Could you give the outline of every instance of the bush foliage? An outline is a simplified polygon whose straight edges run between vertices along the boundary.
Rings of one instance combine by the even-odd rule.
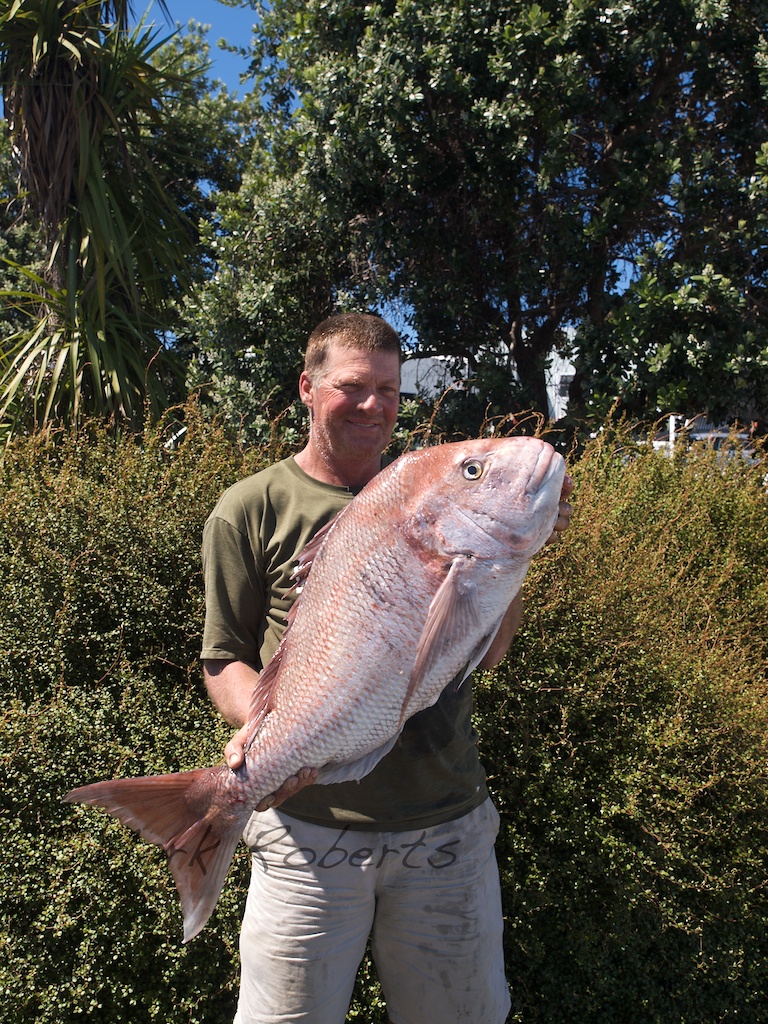
[[[595,442],[571,470],[576,482],[574,523],[561,547],[534,561],[527,582],[527,621],[501,670],[479,687],[484,754],[504,822],[498,848],[507,917],[507,964],[515,995],[515,1021],[675,1024],[768,1020],[768,907],[765,870],[768,847],[768,701],[768,501],[759,470],[737,457],[702,449],[671,460],[618,437]]]
[[[768,506],[760,472],[742,460],[703,451],[669,460],[619,434],[604,434],[573,462],[575,522],[565,539],[535,561],[526,584],[527,618],[508,659],[476,682],[483,755],[503,821],[498,847],[507,921],[507,958],[514,1004],[510,1020],[538,1024],[702,1024],[768,1021],[767,775]],[[203,522],[223,487],[275,457],[275,451],[246,452],[187,408],[187,438],[175,449],[166,446],[172,423],[120,438],[95,425],[77,434],[20,439],[3,455],[0,495],[0,649],[2,793],[0,1022],[224,1023],[233,1018],[237,981],[237,936],[249,869],[241,849],[211,922],[199,938],[182,947],[180,910],[164,857],[104,813],[60,802],[69,788],[102,778],[185,769],[219,760],[229,730],[209,707],[197,660],[202,622],[199,546]],[[371,965],[365,964],[349,1019],[371,1022],[385,1020]]]

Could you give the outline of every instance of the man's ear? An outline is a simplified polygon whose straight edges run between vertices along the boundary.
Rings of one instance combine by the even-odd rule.
[[[306,372],[302,371],[299,380],[299,395],[302,402],[311,411],[313,403],[312,383]]]

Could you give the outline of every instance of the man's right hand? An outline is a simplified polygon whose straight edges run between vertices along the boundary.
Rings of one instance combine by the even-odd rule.
[[[285,800],[307,786],[312,784],[317,780],[318,770],[314,768],[304,767],[296,774],[286,779],[276,792],[268,795],[256,806],[255,810],[263,811],[271,807],[277,807]],[[235,770],[243,764],[245,760],[244,747],[249,731],[247,723],[234,734],[226,745],[224,752],[226,762],[230,769]]]
[[[243,764],[245,759],[244,747],[248,737],[249,731],[248,722],[233,735],[224,748],[224,754],[226,762],[230,769],[235,770]]]

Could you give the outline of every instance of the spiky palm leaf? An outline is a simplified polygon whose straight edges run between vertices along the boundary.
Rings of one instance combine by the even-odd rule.
[[[128,4],[87,1],[76,5],[69,0],[18,0],[0,5],[0,47],[6,108],[23,190],[43,225],[48,260],[42,278],[29,273],[30,290],[4,296],[29,312],[31,327],[4,341],[0,371],[0,417],[15,414],[37,425],[53,419],[77,420],[94,411],[137,423],[146,401],[157,409],[163,405],[163,378],[169,358],[159,340],[162,312],[186,279],[186,258],[194,235],[157,178],[147,144],[153,130],[168,130],[162,105],[163,90],[172,76],[152,66],[152,58],[162,43],[142,25],[130,33],[126,27]]]
[[[94,413],[130,422],[139,422],[146,404],[154,415],[159,414],[166,403],[162,375],[157,375],[150,386],[144,387],[153,357],[161,355],[158,342],[154,353],[147,349],[146,340],[124,308],[110,302],[110,281],[105,289],[103,318],[87,314],[77,302],[71,304],[68,289],[55,289],[26,268],[15,266],[15,270],[29,279],[30,289],[0,292],[0,297],[29,313],[42,307],[29,328],[15,333],[4,340],[0,368],[0,422],[11,423],[15,427],[28,420],[39,425],[52,421],[79,423],[84,416]]]

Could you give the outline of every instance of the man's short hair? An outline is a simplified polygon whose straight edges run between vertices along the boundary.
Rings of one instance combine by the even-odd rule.
[[[402,361],[402,350],[399,335],[383,318],[372,314],[354,313],[345,313],[330,317],[320,323],[313,331],[309,337],[305,354],[304,370],[311,381],[315,382],[320,375],[328,358],[329,348],[332,343],[345,348],[355,348],[370,352],[394,352]]]

